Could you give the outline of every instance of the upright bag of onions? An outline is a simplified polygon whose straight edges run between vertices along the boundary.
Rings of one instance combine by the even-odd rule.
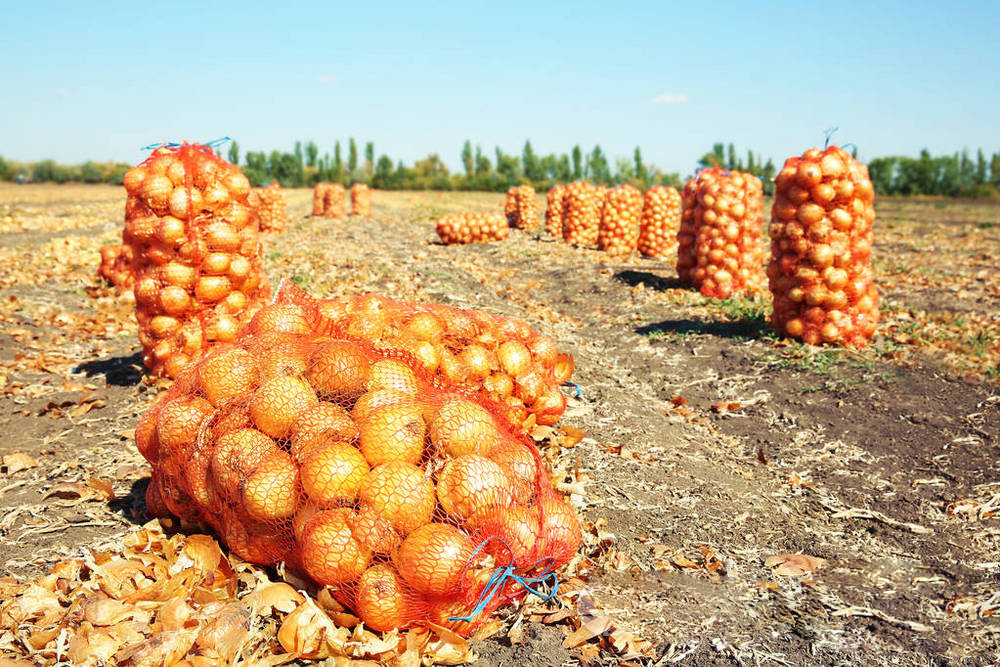
[[[251,190],[249,181],[238,168],[217,157],[208,146],[188,143],[157,148],[147,160],[127,172],[123,180],[128,193],[123,238],[132,251],[135,282],[136,313],[144,363],[152,375],[176,377],[181,369],[213,345],[235,340],[238,329],[267,299],[270,289],[263,271],[257,214],[248,201]]]
[[[529,231],[535,231],[538,226],[538,218],[535,189],[530,185],[521,185],[508,191],[508,201],[505,205],[505,210],[509,224],[513,228]],[[511,193],[513,193],[513,199],[511,202]]]
[[[286,199],[279,183],[275,181],[268,186],[254,189],[259,200],[258,211],[261,232],[279,233],[284,231],[288,221]]]
[[[365,183],[355,183],[350,186],[351,208],[351,215],[363,217],[367,218],[371,217],[371,190]]]
[[[516,223],[517,211],[517,186],[510,186],[507,191],[504,203],[504,214],[509,227],[514,227]]]
[[[649,188],[644,195],[643,207],[638,245],[638,250],[643,256],[655,258],[664,257],[676,251],[677,237],[681,219],[681,197],[677,190],[669,186],[656,185]]]
[[[623,184],[607,191],[602,212],[598,238],[598,248],[614,255],[627,256],[636,250],[639,238],[643,196],[639,189],[629,184]]]
[[[770,230],[771,258],[767,271],[774,304],[772,324],[776,331],[812,344],[833,343],[862,348],[875,334],[878,318],[878,295],[873,279],[870,256],[873,243],[874,191],[866,167],[841,148],[833,146],[823,151],[811,148],[800,157],[789,158],[775,179],[776,191]]]
[[[563,218],[565,186],[561,184],[554,184],[547,193],[547,199],[545,215],[545,229],[547,234],[558,237],[562,237]]]
[[[251,562],[267,565],[283,562],[288,569],[331,588],[331,593],[374,631],[388,631],[431,621],[467,635],[501,605],[526,594],[526,583],[540,589],[578,551],[582,530],[573,508],[554,490],[536,449],[505,420],[498,406],[428,375],[408,354],[330,335],[310,298],[283,291],[275,303],[260,310],[237,343],[213,350],[206,358],[184,370],[171,389],[139,420],[135,443],[154,468],[146,506],[211,525],[232,551]]]
[[[577,181],[567,185],[563,199],[562,236],[565,241],[570,244],[584,246],[597,246],[601,214],[603,203],[604,189],[600,187],[589,183]]]
[[[317,217],[324,216],[326,201],[326,195],[332,184],[324,182],[319,182],[314,186],[313,197],[312,216]]]
[[[508,419],[515,425],[554,424],[565,411],[566,401],[559,387],[570,379],[574,369],[573,356],[559,351],[552,337],[537,333],[522,319],[457,308],[441,304],[396,301],[374,294],[317,301],[317,307],[324,324],[339,336],[359,339],[380,349],[399,349],[410,353],[426,372],[468,389],[506,406]]]
[[[762,290],[764,286],[764,248],[761,235],[762,213],[762,185],[757,177],[746,173],[711,168],[700,170],[685,186],[682,198],[682,215],[678,238],[677,270],[681,282],[697,287],[706,296],[725,298],[742,292]]]
[[[502,241],[509,237],[510,229],[506,216],[500,213],[467,213],[463,214],[448,214],[441,217],[436,221],[436,232],[444,244],[460,244],[482,242]]]
[[[346,216],[346,200],[347,192],[344,186],[340,183],[333,183],[328,186],[324,193],[323,216],[333,218],[342,218]]]

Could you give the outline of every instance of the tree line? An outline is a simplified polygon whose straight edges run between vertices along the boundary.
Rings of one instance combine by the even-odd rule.
[[[384,154],[376,157],[374,142],[365,143],[362,151],[353,137],[343,147],[340,141],[321,155],[316,141],[296,141],[292,151],[241,151],[237,142],[232,142],[222,151],[231,163],[239,165],[256,186],[278,181],[284,187],[310,186],[318,182],[365,183],[381,189],[504,191],[512,185],[531,184],[538,190],[546,190],[555,183],[585,180],[603,185],[630,183],[643,188],[657,183],[682,188],[684,181],[679,173],[663,171],[644,160],[640,146],[629,156],[610,160],[598,144],[588,151],[577,145],[566,153],[538,155],[527,140],[520,153],[508,153],[496,146],[491,153],[466,140],[459,154],[459,169],[451,171],[437,152],[407,165]],[[878,195],[922,195],[956,197],[998,197],[1000,192],[1000,153],[993,153],[988,160],[981,148],[973,159],[967,150],[948,155],[932,156],[925,148],[917,158],[902,156],[877,157],[869,161],[869,170]],[[23,182],[71,182],[120,184],[129,163],[89,161],[79,165],[64,165],[48,159],[32,163],[12,162],[0,157],[0,180]],[[752,151],[738,152],[733,144],[718,142],[698,160],[698,166],[742,170],[761,177],[767,194],[773,193],[774,161]]]

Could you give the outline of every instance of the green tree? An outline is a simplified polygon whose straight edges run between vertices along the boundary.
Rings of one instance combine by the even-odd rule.
[[[336,140],[335,144],[333,162],[330,174],[330,180],[334,182],[343,182],[344,178],[344,167],[341,152],[340,142]]]
[[[55,181],[56,163],[50,159],[46,159],[34,164],[31,171],[31,181],[35,183],[51,182]]]
[[[461,162],[462,162],[466,177],[471,177],[474,172],[475,166],[472,147],[470,140],[465,140],[461,153]]]
[[[393,164],[390,158],[386,154],[379,157],[374,171],[373,180],[373,186],[379,189],[391,189],[393,172]]]
[[[991,158],[990,171],[990,179],[993,185],[999,189],[1000,189],[1000,153],[994,153]]]
[[[306,159],[306,166],[311,167],[317,167],[318,147],[314,141],[310,141],[305,145]]]
[[[297,160],[300,166],[304,165],[304,156],[303,149],[301,141],[296,141],[294,147],[294,156]]]
[[[635,162],[624,158],[617,158],[615,162],[615,171],[613,180],[618,183],[628,183],[636,180]]]
[[[263,185],[270,180],[267,161],[267,156],[262,152],[257,152],[251,151],[246,153],[245,158],[246,163],[244,168],[244,172],[248,179],[256,186]]]
[[[727,169],[734,170],[741,169],[736,155],[735,147],[733,143],[729,143],[727,151]]]
[[[575,180],[580,180],[583,176],[583,171],[582,150],[578,144],[572,148],[572,178]]]
[[[85,183],[97,183],[102,182],[104,176],[102,168],[92,161],[86,161],[81,167],[80,173],[82,181]]]
[[[477,177],[477,180],[487,178],[493,170],[493,167],[488,157],[483,154],[481,148],[477,145],[475,153],[475,173]]]
[[[610,169],[607,158],[599,145],[595,146],[589,157],[588,164],[588,172],[591,178],[595,183],[607,185],[611,183],[611,176]]]
[[[349,140],[347,170],[349,175],[353,174],[357,168],[358,164],[358,152],[356,142],[352,136]]]
[[[636,178],[644,184],[647,180],[648,174],[643,160],[640,147],[636,146],[634,153],[633,159]]]
[[[698,164],[702,167],[710,168],[717,166],[723,167],[726,165],[725,152],[725,147],[723,143],[714,143],[711,152],[705,154],[698,160]]]
[[[527,140],[522,151],[522,165],[525,177],[533,183],[540,183],[544,178],[540,162],[533,150],[529,139]]]
[[[974,180],[974,185],[985,185],[988,181],[987,164],[984,153],[980,147],[977,151],[977,155],[976,168]]]
[[[373,141],[367,141],[365,147],[365,159],[366,163],[365,168],[369,175],[372,175],[375,165],[375,150]]]
[[[233,140],[230,144],[228,151],[228,160],[231,164],[239,166],[239,159],[240,155],[239,146],[237,141]]]
[[[505,154],[500,147],[495,147],[496,163],[496,171],[501,176],[503,186],[508,187],[518,184],[520,180],[518,158],[515,156]]]
[[[555,175],[556,180],[566,183],[570,181],[573,177],[573,169],[571,165],[569,155],[563,153],[559,158],[557,163]]]

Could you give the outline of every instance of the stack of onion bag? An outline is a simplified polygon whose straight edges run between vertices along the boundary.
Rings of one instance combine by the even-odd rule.
[[[347,196],[346,188],[340,183],[331,183],[324,193],[324,201],[323,216],[333,218],[342,218],[346,216],[347,208],[346,200]]]
[[[770,262],[767,269],[774,305],[772,324],[775,330],[812,344],[833,342],[861,348],[874,336],[878,319],[878,294],[873,281],[870,256],[873,243],[874,191],[866,168],[840,147],[830,147],[824,151],[812,148],[800,157],[789,158],[777,176],[770,234],[772,241]]]
[[[248,201],[251,185],[239,168],[220,159],[206,146],[185,143],[179,146],[157,148],[147,160],[125,173],[124,184],[128,192],[123,238],[132,251],[135,282],[136,313],[144,363],[152,375],[175,377],[185,365],[216,343],[234,341],[239,329],[269,297],[269,286],[262,267],[262,255],[257,214]]]
[[[448,214],[441,217],[436,221],[436,232],[444,244],[461,244],[479,242],[501,241],[509,237],[510,229],[506,216],[500,213],[467,213],[463,214]]]
[[[567,243],[584,246],[596,246],[598,239],[602,206],[604,193],[603,188],[584,182],[577,181],[567,185],[563,197],[562,236]]]
[[[535,189],[530,185],[521,185],[508,191],[508,204],[505,208],[505,212],[510,204],[511,192],[513,192],[513,213],[507,212],[508,224],[514,228],[529,231],[535,231],[538,226],[538,218]]]
[[[254,189],[259,201],[257,209],[260,222],[260,231],[265,232],[283,232],[288,222],[287,207],[284,194],[278,182],[274,182],[267,186]]]
[[[564,197],[566,186],[559,184],[554,184],[547,193],[547,199],[545,215],[545,231],[550,235],[558,237],[562,236],[564,201]]]
[[[761,237],[762,187],[758,178],[750,174],[713,168],[700,170],[684,187],[682,217],[678,237],[677,271],[681,282],[697,287],[706,296],[725,298],[741,292],[762,289],[764,285],[764,248]]]
[[[466,634],[500,605],[526,592],[510,575],[515,567],[529,581],[539,581],[573,558],[582,538],[575,511],[553,488],[535,447],[504,419],[501,407],[429,375],[408,354],[326,335],[313,305],[279,302],[260,310],[236,344],[217,347],[201,361],[186,368],[169,391],[142,416],[136,430],[136,444],[154,468],[146,500],[150,509],[210,524],[233,552],[251,562],[266,565],[280,563],[326,587],[371,629],[384,631],[432,621]],[[469,622],[452,618],[471,615],[481,596],[488,599],[482,611]],[[493,574],[498,574],[498,591],[482,595]]]
[[[639,252],[646,257],[661,258],[676,251],[677,235],[681,219],[681,197],[677,190],[667,186],[657,185],[649,188],[645,193],[644,198],[638,247]]]
[[[613,255],[627,256],[636,250],[639,238],[643,196],[639,189],[629,184],[624,184],[608,190],[606,194],[599,228],[598,247]]]
[[[132,291],[134,284],[134,277],[132,265],[132,251],[130,247],[120,243],[103,245],[100,249],[101,261],[98,271],[99,276],[120,291]]]
[[[351,215],[363,217],[367,218],[371,216],[371,190],[365,183],[355,183],[350,187],[351,207]]]
[[[554,424],[565,411],[566,401],[559,387],[570,379],[574,369],[573,356],[560,352],[551,337],[537,333],[522,319],[451,307],[446,305],[395,301],[375,294],[318,301],[318,312],[335,335],[363,340],[380,349],[401,349],[412,355],[425,372],[474,391],[506,406],[508,420],[517,425]]]

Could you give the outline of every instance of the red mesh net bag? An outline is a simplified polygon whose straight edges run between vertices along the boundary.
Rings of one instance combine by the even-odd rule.
[[[548,234],[558,237],[562,237],[563,218],[565,186],[561,184],[556,184],[551,187],[547,194],[547,198],[545,216],[545,229]]]
[[[350,187],[351,207],[351,216],[371,217],[371,190],[365,183],[355,183]]]
[[[562,234],[565,241],[571,244],[585,246],[596,246],[598,239],[602,206],[604,193],[603,188],[584,182],[574,182],[567,185],[563,198]]]
[[[240,327],[267,299],[270,290],[263,270],[257,213],[248,200],[252,187],[243,172],[215,155],[209,146],[188,143],[158,147],[146,161],[128,171],[123,180],[128,193],[123,239],[132,251],[137,321],[144,363],[152,375],[176,377],[179,371],[213,344],[234,341]]]
[[[132,251],[130,247],[121,243],[103,245],[100,250],[101,262],[97,274],[108,283],[116,287],[120,291],[132,291],[134,284],[134,276],[132,266]]]
[[[870,257],[873,244],[874,192],[866,167],[841,148],[833,146],[823,151],[811,149],[799,157],[788,158],[776,178],[776,191],[770,228],[771,258],[767,270],[774,306],[772,325],[777,331],[812,344],[833,343],[863,348],[874,335],[878,320],[878,294],[873,279]]]
[[[667,186],[657,185],[649,188],[644,196],[638,247],[639,252],[645,257],[663,258],[676,252],[677,236],[681,220],[681,197],[677,190]]]
[[[467,243],[501,241],[509,238],[510,230],[506,215],[499,213],[466,213],[462,214],[450,214],[440,217],[436,222],[436,231],[443,244],[463,244]]]
[[[146,504],[185,519],[210,524],[235,554],[263,566],[284,562],[287,568],[324,585],[371,629],[382,631],[433,622],[466,635],[502,604],[527,592],[520,581],[536,582],[549,578],[576,553],[582,537],[574,510],[553,488],[535,447],[505,420],[500,406],[426,374],[408,353],[378,349],[325,327],[314,303],[300,293],[283,293],[275,305],[262,308],[236,343],[219,348],[183,371],[169,391],[142,416],[136,430],[136,445],[154,467]]]
[[[560,352],[552,337],[537,333],[523,319],[469,310],[464,310],[445,305],[395,301],[378,295],[368,295],[321,300],[316,305],[325,326],[333,326],[345,336],[362,340],[379,349],[400,349],[412,355],[425,372],[476,392],[507,407],[507,417],[512,423],[530,428],[534,423],[549,425],[556,423],[565,410],[566,401],[559,387],[571,378],[574,368],[573,356]]]
[[[346,216],[346,197],[347,191],[341,183],[316,183],[313,194],[313,216],[339,218]]]
[[[530,185],[523,185],[509,189],[505,206],[505,213],[510,227],[530,231],[536,230],[538,226],[538,218],[536,196],[534,188]]]
[[[265,232],[283,232],[288,222],[286,199],[279,183],[275,182],[265,187],[254,189],[259,201],[257,208],[260,224],[260,231]]]
[[[700,170],[685,186],[682,201],[683,205],[681,223],[678,233],[678,251],[677,270],[681,282],[697,287],[706,296],[725,298],[742,292],[762,290],[764,285],[764,248],[761,236],[762,212],[762,188],[760,179],[750,174],[712,168]]]
[[[636,250],[639,237],[643,198],[642,192],[637,188],[627,183],[607,190],[603,207],[598,237],[598,248],[614,255],[627,256]]]

